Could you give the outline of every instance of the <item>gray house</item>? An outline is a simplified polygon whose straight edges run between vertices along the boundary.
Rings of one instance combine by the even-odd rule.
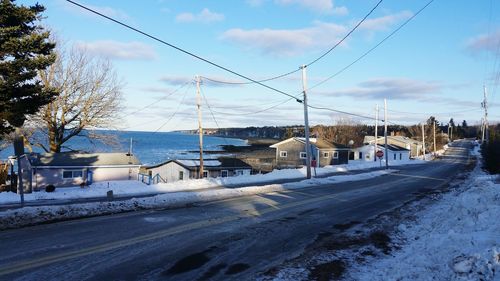
[[[200,162],[199,160],[169,160],[165,162],[155,165],[141,167],[141,175],[140,177],[142,181],[148,183],[171,182],[180,180],[193,179],[199,178]],[[207,159],[203,161],[204,173],[203,177],[228,177],[240,175],[251,175],[252,167],[239,159],[233,158],[221,158],[217,159]]]
[[[124,153],[86,153],[64,152],[62,153],[32,154],[26,155],[27,161],[21,161],[23,172],[23,178],[28,177],[28,181],[33,190],[38,190],[43,189],[48,185],[53,185],[57,187],[77,186],[83,183],[88,185],[94,182],[118,180],[127,180],[136,179],[140,168],[140,162],[135,156]]]
[[[293,137],[270,146],[271,148],[275,148],[276,152],[276,166],[279,168],[294,168],[306,165],[306,160],[307,156],[305,146],[305,139],[303,138]],[[348,164],[349,149],[347,146],[331,143],[321,139],[310,138],[311,150],[312,155],[311,159],[316,158],[317,167],[323,167],[329,165]]]

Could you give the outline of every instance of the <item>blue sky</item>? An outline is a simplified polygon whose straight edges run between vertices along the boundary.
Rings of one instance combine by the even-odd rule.
[[[500,100],[497,91],[500,68],[500,4],[495,1],[436,0],[385,43],[341,74],[308,92],[309,104],[374,117],[376,103],[382,107],[384,98],[388,99],[389,121],[402,124],[421,123],[431,115],[445,123],[452,117],[458,121],[466,119],[470,125],[480,122],[482,116],[481,103],[484,83],[490,93],[490,120],[500,120]],[[214,0],[198,1],[164,0],[135,1],[115,0],[77,0],[83,4],[205,58],[255,79],[263,79],[291,71],[314,60],[336,43],[375,6],[378,0],[335,1],[331,0],[262,0],[232,1]],[[165,131],[197,128],[195,89],[191,82],[196,75],[234,82],[242,79],[92,14],[63,0],[42,0],[46,8],[44,24],[49,27],[70,46],[74,45],[91,53],[111,60],[123,82],[124,103],[123,120],[117,120],[117,127],[124,130]],[[203,122],[205,127],[263,126],[303,124],[303,106],[283,95],[257,85],[232,85],[217,84],[204,80],[201,87],[217,123],[203,103]],[[429,1],[405,0],[384,0],[362,25],[342,44],[307,69],[308,85],[313,86],[349,64],[378,43],[424,6]],[[357,122],[373,124],[373,121],[317,109],[310,109],[310,123],[328,125],[347,118]],[[293,95],[300,94],[302,87],[301,76],[301,71],[266,84]],[[32,4],[36,1],[22,0],[21,4]],[[137,111],[154,102],[149,108]]]

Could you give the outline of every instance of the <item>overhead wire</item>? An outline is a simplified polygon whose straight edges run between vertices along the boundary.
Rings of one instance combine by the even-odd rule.
[[[185,54],[195,58],[218,68],[252,82],[257,84],[268,89],[286,96],[292,97],[292,95],[280,90],[265,84],[228,68],[202,57],[184,49],[173,44],[167,42],[159,38],[118,20],[97,11],[88,7],[71,0],[65,0],[68,2],[83,9],[88,11],[122,26],[147,37],[170,47]]]
[[[170,115],[168,119],[159,127],[153,132],[156,133],[160,130],[167,124],[171,121],[173,117],[177,114],[182,104],[183,103],[189,89],[188,87],[185,92],[175,111],[174,113]]]
[[[405,26],[424,10],[435,0],[431,0],[428,2],[420,9],[413,15],[404,22],[397,28],[388,35],[385,37],[378,43],[352,62],[341,69],[332,75],[308,88],[308,90],[311,90],[325,83],[334,78],[342,73],[361,60],[369,54],[376,49],[400,30]]]
[[[320,60],[326,56],[341,44],[370,16],[383,1],[384,0],[379,0],[375,6],[351,29],[342,39],[335,43],[332,47],[322,54],[319,57],[304,65],[306,67],[310,66]],[[303,68],[301,67],[283,74],[268,78],[256,81],[265,82],[278,79],[284,77],[288,76],[297,72],[301,70]],[[202,76],[205,79],[215,83],[238,85],[251,84],[255,82],[238,82],[224,81],[211,78]]]
[[[184,83],[180,86],[174,90],[170,92],[165,96],[157,99],[153,102],[130,113],[127,113],[127,115],[132,115],[137,113],[158,103],[159,102],[168,98],[190,83],[193,83],[190,81],[185,83]]]

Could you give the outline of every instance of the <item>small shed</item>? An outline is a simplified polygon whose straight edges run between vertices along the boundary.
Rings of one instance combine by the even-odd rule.
[[[60,153],[30,154],[25,158],[29,160],[21,163],[23,171],[31,176],[31,183],[34,190],[40,190],[51,184],[57,187],[76,186],[83,184],[90,184],[94,182],[118,180],[127,180],[136,179],[140,168],[140,162],[135,156],[125,153],[90,153],[68,152]]]
[[[275,148],[276,152],[276,165],[280,168],[291,168],[300,167],[306,165],[306,159],[307,157],[305,145],[305,138],[293,137],[270,146],[271,148]],[[349,147],[339,144],[331,143],[321,139],[314,138],[310,138],[311,151],[312,155],[311,159],[316,158],[317,167],[323,167],[329,165],[348,164]]]
[[[171,182],[180,180],[193,179],[199,178],[200,162],[199,160],[184,159],[184,160],[178,159],[180,160],[171,160],[155,165],[141,167],[141,173],[148,175],[151,177],[153,183],[164,182]],[[242,175],[250,175],[251,173],[252,167],[239,159],[233,158],[227,158],[214,159],[207,159],[203,161],[204,171],[203,177],[228,177]]]

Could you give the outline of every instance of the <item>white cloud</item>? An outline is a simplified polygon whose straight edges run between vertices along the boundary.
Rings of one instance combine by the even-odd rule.
[[[333,0],[275,0],[275,2],[281,5],[290,5],[295,4],[317,12],[329,14],[344,15],[348,15],[348,9],[344,6],[339,7],[335,7]]]
[[[207,8],[204,8],[201,12],[197,14],[187,13],[182,13],[178,15],[177,14],[176,21],[179,22],[186,23],[193,22],[210,23],[212,22],[223,21],[225,17],[224,16],[223,14],[212,12]]]
[[[468,40],[466,45],[466,49],[471,52],[475,53],[480,52],[490,52],[495,53],[499,47],[500,41],[500,29],[488,34],[482,34]]]
[[[156,53],[152,47],[146,44],[139,42],[131,41],[133,42],[121,42],[110,40],[102,40],[98,41],[90,42],[79,41],[75,42],[75,48],[83,49],[89,53],[110,58],[129,60],[151,60],[157,57]]]
[[[257,49],[262,51],[263,53],[280,56],[291,56],[299,54],[308,49],[320,46],[326,46],[333,41],[337,41],[346,31],[346,27],[338,24],[317,22],[313,27],[292,30],[260,29],[251,30],[235,29],[231,29],[223,33],[222,39],[230,41],[243,46],[248,49]]]
[[[85,5],[89,8],[105,15],[116,19],[125,20],[129,20],[130,16],[122,10],[107,6]],[[62,6],[65,9],[73,13],[82,14],[89,16],[93,16],[98,17],[98,16],[91,12],[76,6],[66,1],[62,0],[57,0],[58,5]]]
[[[315,21],[313,26],[299,29],[269,29],[271,28],[247,30],[236,28],[225,31],[220,38],[234,43],[240,45],[249,50],[259,50],[263,53],[278,56],[293,56],[301,54],[308,50],[322,48],[330,47],[334,42],[338,42],[352,27],[356,23],[342,24]],[[384,16],[379,18],[369,19],[362,24],[358,29],[370,32],[385,30],[398,22],[406,19],[412,16],[412,13],[408,11],[403,11],[396,14]],[[344,47],[348,42],[343,42]]]
[[[373,31],[379,31],[386,30],[398,22],[405,20],[413,16],[413,13],[409,11],[401,11],[401,12],[376,18],[371,19],[369,18],[364,21],[359,28],[362,30]]]
[[[440,83],[435,81],[422,81],[405,78],[374,78],[361,83],[356,87],[340,90],[333,91],[326,93],[321,93],[322,95],[341,96],[347,96],[356,99],[360,98],[379,99],[387,98],[393,100],[407,100],[420,101],[430,97],[431,96],[440,93],[444,86]]]

